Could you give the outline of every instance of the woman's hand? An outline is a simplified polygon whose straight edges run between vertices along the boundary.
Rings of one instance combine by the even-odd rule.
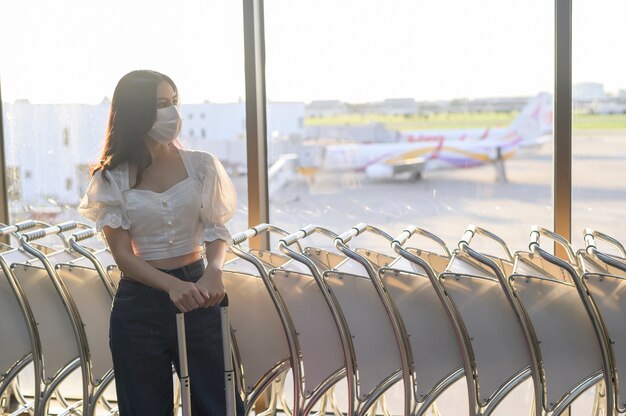
[[[225,290],[222,279],[222,270],[219,268],[213,268],[207,267],[202,277],[197,281],[196,285],[201,292],[206,300],[201,306],[205,308],[211,307],[220,304],[225,295]]]
[[[177,279],[173,279],[173,280],[167,291],[169,295],[170,299],[181,312],[189,312],[204,305],[209,299],[205,297],[202,290],[197,287],[194,283],[184,281]]]

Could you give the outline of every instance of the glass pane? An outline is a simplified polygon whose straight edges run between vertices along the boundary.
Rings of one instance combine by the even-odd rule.
[[[304,122],[298,131],[271,130],[269,142],[271,221],[293,232],[311,222],[341,233],[361,221],[381,228],[394,236],[410,224],[426,228],[454,247],[469,223],[482,226],[503,237],[513,250],[526,248],[531,224],[552,228],[552,99],[554,64],[554,3],[542,1],[489,1],[478,4],[457,0],[432,2],[396,1],[382,3],[371,1],[265,1],[268,112],[270,119],[289,116],[275,103],[280,102],[299,103],[299,110],[290,117]],[[389,244],[374,236],[366,245],[384,250]],[[500,248],[489,242],[480,248],[501,255]]]
[[[111,97],[116,84],[122,75],[136,69],[153,69],[169,75],[178,86],[184,122],[180,137],[183,148],[205,150],[214,153],[230,172],[239,193],[239,212],[229,226],[233,232],[244,229],[247,224],[244,87],[242,5],[228,0],[175,3],[159,1],[115,1],[96,4],[70,0],[61,5],[45,1],[17,2],[0,5],[0,38],[4,39],[1,49],[2,92],[11,223],[31,217],[56,222],[78,218],[75,208],[87,185],[89,166],[96,161],[102,148]]]
[[[626,56],[615,51],[610,40],[626,37],[626,30],[621,19],[626,12],[626,4],[618,0],[576,0],[573,5],[573,145],[572,178],[573,186],[572,239],[575,246],[579,248],[584,247],[583,230],[588,227],[610,235],[626,244],[626,184],[623,173],[626,169],[626,84]],[[603,244],[601,250],[616,253],[610,246]]]

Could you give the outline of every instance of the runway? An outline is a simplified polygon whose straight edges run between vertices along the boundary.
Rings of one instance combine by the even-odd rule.
[[[359,172],[318,172],[311,178],[296,177],[270,200],[270,221],[293,232],[305,225],[312,223],[341,232],[360,222],[368,223],[379,227],[394,235],[402,231],[407,224],[414,224],[434,232],[451,246],[455,246],[468,224],[475,224],[486,228],[504,238],[513,250],[527,250],[530,227],[535,224],[548,228],[553,228],[552,177],[552,144],[548,143],[536,151],[521,152],[505,162],[507,182],[500,182],[494,165],[486,165],[474,168],[429,172],[419,181],[398,180],[372,181]],[[574,137],[572,172],[573,201],[572,216],[572,243],[575,248],[583,248],[582,230],[586,227],[592,227],[620,238],[626,229],[626,182],[623,172],[626,168],[626,132],[619,131],[591,131],[578,134]],[[247,225],[247,208],[241,208],[230,226],[234,232],[242,231]],[[247,207],[246,177],[234,178],[240,200],[239,207]],[[367,244],[377,244],[376,239]]]

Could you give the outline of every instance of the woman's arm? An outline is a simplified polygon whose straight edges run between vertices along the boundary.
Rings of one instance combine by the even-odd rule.
[[[204,305],[208,300],[205,293],[201,290],[193,283],[183,281],[172,276],[157,269],[139,257],[135,255],[132,249],[130,236],[128,231],[122,228],[112,228],[106,225],[103,230],[112,253],[118,267],[123,273],[144,284],[165,291],[169,296],[172,301],[181,312],[188,312]]]
[[[225,259],[227,244],[224,240],[218,239],[211,242],[205,242],[205,250],[207,262],[207,266],[202,277],[198,280],[197,285],[206,291],[204,295],[209,297],[202,306],[206,308],[217,305],[221,302],[225,294],[225,290],[222,279],[222,271]]]

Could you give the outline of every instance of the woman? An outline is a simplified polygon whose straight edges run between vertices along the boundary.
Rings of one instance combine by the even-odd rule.
[[[236,206],[236,192],[221,163],[209,153],[184,150],[175,145],[182,123],[178,107],[178,91],[173,81],[165,75],[154,71],[142,70],[128,73],[119,81],[113,96],[105,143],[99,162],[94,169],[87,191],[79,206],[79,213],[96,223],[97,230],[103,232],[122,275],[112,308],[110,322],[110,345],[114,366],[118,403],[121,416],[143,416],[172,415],[173,399],[171,364],[178,366],[175,314],[179,311],[185,312],[193,415],[221,416],[225,415],[224,382],[219,305],[224,295],[222,272],[226,247],[231,235],[223,224],[233,216]],[[240,401],[238,413],[243,413]],[[206,265],[202,257],[203,248]]]

